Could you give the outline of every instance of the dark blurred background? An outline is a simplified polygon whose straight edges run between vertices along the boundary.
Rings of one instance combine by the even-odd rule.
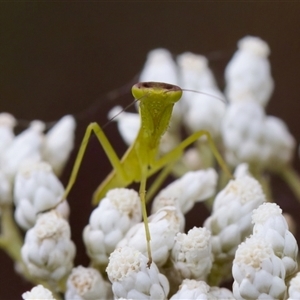
[[[300,27],[299,16],[300,3],[287,1],[235,2],[224,1],[162,2],[124,2],[120,1],[68,2],[0,2],[0,91],[1,111],[11,112],[16,118],[25,120],[40,119],[46,121],[57,120],[64,115],[81,112],[97,100],[99,101],[98,108],[79,122],[76,134],[78,144],[88,123],[95,120],[101,125],[105,124],[107,111],[116,104],[126,105],[132,100],[129,91],[130,84],[142,67],[148,51],[154,48],[163,47],[167,48],[176,55],[186,51],[207,55],[220,87],[224,85],[223,76],[224,68],[235,50],[237,41],[246,35],[256,35],[267,41],[272,51],[270,58],[275,85],[275,91],[267,109],[267,113],[284,119],[298,143],[300,139],[299,112]],[[93,139],[81,169],[78,181],[69,197],[71,208],[71,223],[74,240],[78,248],[76,264],[88,265],[81,239],[82,228],[87,224],[91,209],[90,200],[93,190],[104,178],[111,168],[97,141]],[[20,299],[22,293],[32,287],[14,274],[12,261],[0,251],[0,299]],[[279,179],[275,178],[274,193],[276,199],[285,211],[292,213],[294,217],[298,217],[299,206],[293,195]],[[121,155],[126,148],[117,135],[115,125],[111,124],[106,129],[108,136]],[[124,85],[128,84],[128,92],[111,102],[105,95],[106,93]],[[75,154],[74,152],[61,180],[66,184],[68,178]],[[200,226],[202,222],[201,215],[204,210],[201,206],[196,220],[188,219],[189,227],[194,222]],[[295,165],[299,171],[298,155],[295,155]]]

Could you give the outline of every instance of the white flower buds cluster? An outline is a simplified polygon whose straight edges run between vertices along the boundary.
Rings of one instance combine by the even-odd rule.
[[[19,170],[16,176],[14,186],[14,201],[16,206],[15,215],[15,219],[19,226],[25,230],[27,230],[32,227],[35,223],[39,213],[55,207],[62,198],[64,191],[64,187],[53,172],[51,167],[48,163],[42,162],[35,162],[35,163],[24,165]],[[55,208],[66,220],[69,215],[69,207],[66,199]]]
[[[289,231],[287,223],[283,215],[282,216],[282,211],[278,205],[274,203],[264,203],[254,210],[252,216],[252,220],[254,224],[253,231],[253,236],[258,236],[264,238],[267,243],[273,248],[275,255],[279,257],[282,261],[284,265],[286,273],[287,278],[294,275],[298,268],[297,260],[298,250],[297,242],[293,234]]]
[[[165,188],[161,190],[155,198],[152,205],[152,212],[156,212],[161,207],[160,203],[160,199],[174,198],[178,205],[182,213],[185,214],[193,208],[195,202],[201,202],[214,195],[217,183],[218,176],[216,171],[213,169],[206,169],[208,170],[203,170],[188,172],[180,178],[174,181]]]
[[[256,37],[250,36],[246,36],[238,42],[238,49],[231,60],[228,64],[225,71],[226,89],[226,95],[230,102],[236,102],[252,100],[263,106],[266,106],[273,91],[274,85],[271,74],[270,65],[268,58],[270,51],[269,47],[266,42]]]
[[[14,119],[10,120],[2,121],[0,116],[0,137],[2,134],[3,141],[0,145],[0,168],[8,177],[12,181],[13,181],[15,174],[22,165],[44,160],[50,163],[57,175],[59,175],[68,158],[73,146],[75,123],[74,117],[70,116],[65,116],[60,121],[55,124],[51,130],[46,134],[42,133],[45,129],[45,124],[40,121],[33,121],[28,128],[14,138],[12,130],[15,123]],[[2,114],[2,118],[10,119]]]
[[[167,279],[164,275],[160,273],[155,263],[153,261],[150,267],[147,266],[149,259],[137,250],[126,246],[124,247],[118,248],[110,255],[108,267],[106,269],[108,277],[112,284],[112,288],[115,298],[124,298],[158,300],[166,300],[169,292],[169,284]]]
[[[74,145],[75,133],[75,129],[76,125],[74,117],[70,115],[67,115],[62,118],[49,130],[45,136],[42,152],[43,159],[49,163],[52,167],[54,172],[57,176],[61,175],[63,169],[67,161],[72,150]]]
[[[253,165],[253,164],[272,169],[280,167],[291,161],[295,145],[295,141],[283,121],[278,118],[270,116],[266,116],[262,107],[253,101],[239,102],[231,104],[228,108],[222,124],[222,135],[223,141],[226,151],[226,159],[231,165],[235,166],[242,162],[246,162]]]
[[[84,228],[83,237],[87,252],[94,264],[106,267],[108,262],[108,258],[110,254],[115,248],[118,243],[122,240],[129,229],[139,222],[140,222],[142,217],[141,212],[141,203],[140,198],[137,192],[131,189],[119,188],[109,191],[104,199],[102,199],[97,208],[92,213],[90,217],[89,224]]]
[[[289,296],[288,300],[291,300],[300,299],[300,272],[298,272],[295,277],[294,276],[290,282],[290,285],[288,289],[288,292]]]
[[[65,300],[96,300],[94,299],[102,300],[106,300],[113,299],[111,287],[111,284],[103,279],[101,274],[97,270],[93,268],[86,268],[82,266],[77,266],[79,267],[74,268],[68,278],[67,283],[67,289],[65,293]]]
[[[34,227],[28,230],[26,233],[24,244],[21,250],[22,259],[27,269],[32,276],[42,280],[47,280],[54,283],[57,283],[65,277],[71,270],[73,266],[73,261],[75,254],[75,246],[70,237],[70,227],[66,220],[61,217],[56,211],[51,211],[51,212],[40,215]]]
[[[233,292],[235,299],[284,299],[287,288],[285,282],[285,278],[286,274],[284,265],[282,260],[277,256],[275,254],[270,243],[269,243],[262,237],[253,235],[240,245],[239,246],[236,252],[234,262],[233,260],[232,272],[234,280],[233,287]]]
[[[153,50],[148,53],[146,62],[142,71],[141,72],[139,79],[142,82],[152,81],[161,82],[166,82],[171,84],[178,85],[177,67],[175,62],[172,57],[172,54],[167,50],[162,48],[158,48]]]
[[[174,244],[174,240],[175,234],[179,232],[181,227],[181,215],[178,214],[178,210],[173,206],[167,206],[162,208],[148,218],[149,223],[149,229],[151,237],[151,243],[150,241],[153,262],[159,267],[163,266],[168,259],[172,248]],[[144,224],[142,223],[138,223],[129,230],[125,237],[117,246],[120,247],[128,246],[138,250],[145,255],[147,255],[147,248]]]
[[[5,153],[7,149],[12,142],[15,136],[13,130],[16,124],[16,120],[15,119],[11,114],[7,113],[0,113],[0,157],[2,157],[3,153]]]
[[[205,280],[212,267],[212,259],[213,259],[211,251],[211,236],[210,231],[205,228],[200,228],[194,227],[193,229],[189,230],[187,234],[183,233],[177,233],[175,237],[175,243],[172,250],[171,256],[174,266],[178,271],[181,275],[182,279],[186,278],[191,279],[201,280]]]
[[[45,288],[41,285],[39,285],[32,288],[31,291],[26,292],[22,294],[22,298],[25,300],[39,300],[43,299],[48,300],[55,299],[53,296],[52,292]]]
[[[192,89],[197,91],[203,89],[201,88],[206,88],[217,89],[217,84],[215,80],[214,76],[212,72],[208,66],[208,61],[206,57],[201,55],[194,54],[190,52],[186,52],[177,56],[177,62],[179,70],[179,75],[180,83],[184,88],[188,89]]]
[[[1,157],[0,166],[1,170],[6,174],[11,181],[13,181],[15,175],[18,170],[22,165],[36,162],[42,160],[41,152],[43,141],[43,131],[45,127],[43,123],[39,121],[33,121],[28,129],[25,130],[18,135],[14,139],[7,148]]]
[[[185,279],[180,286],[178,292],[171,297],[170,300],[184,300],[188,299],[191,300],[195,299],[208,300],[234,300],[233,296],[231,291],[225,288],[214,287],[210,287],[206,282],[202,281],[198,281],[190,279]]]
[[[211,231],[212,237],[212,250],[214,257],[214,264],[210,276],[213,283],[219,284],[219,280],[226,279],[222,277],[230,274],[231,263],[234,257],[237,247],[246,237],[252,233],[252,228],[251,219],[252,211],[264,202],[265,202],[265,196],[261,187],[257,180],[249,176],[246,175],[230,181],[226,187],[220,192],[215,199],[211,216],[204,222],[204,226]]]
[[[181,102],[185,109],[185,113],[183,115],[183,121],[187,128],[192,132],[200,130],[206,130],[210,132],[213,137],[218,136],[220,133],[221,120],[225,112],[226,106],[220,99],[225,99],[218,88],[212,73],[208,66],[208,60],[203,56],[187,52],[178,56],[177,60],[179,67],[179,71],[181,82],[181,86],[187,89],[198,91],[198,93],[184,92]]]
[[[5,153],[13,141],[15,136],[13,130],[13,129],[16,124],[16,120],[11,114],[7,113],[0,113],[0,168],[1,166],[0,175],[0,206],[4,205],[8,205],[12,204],[12,183],[8,175],[2,169],[3,164],[4,160],[3,157]]]

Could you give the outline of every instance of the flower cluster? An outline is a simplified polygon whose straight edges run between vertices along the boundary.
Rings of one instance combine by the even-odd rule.
[[[181,157],[169,155],[165,160],[171,164],[162,170],[162,177],[147,188],[153,199],[147,223],[150,234],[151,260],[147,241],[149,237],[142,219],[142,208],[140,196],[135,190],[124,187],[122,179],[137,167],[127,168],[119,176],[120,186],[110,190],[93,211],[83,231],[83,241],[91,264],[87,267],[74,265],[76,248],[71,239],[71,229],[68,222],[69,206],[63,198],[64,188],[57,177],[61,172],[73,145],[75,121],[67,115],[45,134],[45,124],[36,120],[24,131],[15,137],[13,129],[17,122],[10,114],[0,114],[0,205],[1,225],[0,245],[15,261],[18,272],[36,285],[32,290],[24,293],[22,299],[61,299],[62,292],[65,299],[91,300],[106,299],[163,299],[298,299],[300,294],[300,275],[297,262],[298,250],[297,242],[280,207],[274,202],[267,176],[275,172],[289,184],[295,194],[300,198],[299,179],[290,164],[296,142],[281,119],[266,115],[265,109],[274,88],[269,59],[270,49],[266,42],[256,37],[247,36],[238,42],[238,48],[225,70],[226,87],[223,93],[219,88],[205,57],[188,52],[180,54],[175,61],[167,49],[156,49],[150,52],[140,76],[140,81],[165,82],[183,87],[183,97],[174,107],[169,129],[162,137],[157,154],[163,160],[165,154],[179,145],[185,137],[199,131],[211,133],[203,136],[187,149],[183,149]],[[124,112],[114,118],[125,142],[130,146],[137,136],[141,123],[139,114]],[[199,207],[198,202],[202,202],[211,213],[205,220],[197,220],[197,225],[188,230],[185,226],[187,213]],[[167,186],[160,188],[161,179],[165,176],[164,172],[172,174],[175,179]],[[122,108],[116,107],[109,112],[109,117],[116,115]],[[18,232],[17,225],[25,231],[24,242]],[[232,289],[221,287],[224,282],[233,282]],[[13,202],[15,206],[14,218],[12,211]],[[228,172],[235,174],[230,179]],[[224,157],[226,164],[219,158]]]

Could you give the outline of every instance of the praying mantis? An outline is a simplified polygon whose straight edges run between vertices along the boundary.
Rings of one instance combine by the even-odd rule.
[[[179,101],[182,96],[183,90],[178,86],[166,83],[158,82],[142,82],[135,84],[132,88],[132,93],[134,97],[139,103],[139,109],[141,120],[141,126],[137,136],[134,142],[128,149],[120,160],[100,126],[96,123],[91,123],[87,128],[78,152],[72,172],[64,194],[62,199],[66,199],[75,181],[89,140],[92,133],[95,134],[103,148],[113,168],[111,172],[99,186],[94,193],[92,203],[96,204],[103,198],[110,189],[118,187],[125,187],[134,182],[140,182],[139,192],[142,204],[142,214],[144,222],[147,246],[148,262],[149,268],[152,261],[150,242],[151,239],[146,208],[146,188],[147,178],[162,169],[166,168],[180,158],[183,153],[184,149],[203,136],[205,136],[216,159],[224,171],[231,176],[226,164],[219,153],[209,133],[203,130],[195,132],[184,140],[175,148],[160,158],[157,157],[160,140],[162,136],[168,128],[172,114],[174,104]]]

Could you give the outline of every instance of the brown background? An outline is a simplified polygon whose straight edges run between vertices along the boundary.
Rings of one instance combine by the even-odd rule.
[[[117,2],[86,2],[0,2],[0,91],[1,111],[8,111],[18,118],[27,120],[40,119],[47,121],[56,120],[66,114],[80,112],[98,99],[101,106],[78,124],[77,141],[81,139],[86,125],[93,120],[103,125],[106,121],[106,111],[115,104],[102,95],[131,81],[141,69],[148,51],[157,47],[166,47],[175,55],[187,50],[209,56],[210,62],[221,87],[223,83],[223,70],[235,49],[237,40],[248,34],[259,36],[268,42],[272,50],[271,60],[273,75],[276,83],[274,95],[267,109],[268,113],[279,117],[286,121],[292,133],[299,143],[300,137],[299,114],[299,76],[300,62],[299,55],[300,45],[299,2],[278,1],[244,2],[225,1],[161,2]],[[87,221],[91,210],[90,201],[91,193],[111,168],[97,141],[93,139],[76,185],[69,198],[72,208],[71,222],[74,240],[78,247],[76,264],[88,265],[81,240],[81,232]],[[4,253],[0,251],[0,299],[21,299],[20,294],[30,288],[13,272],[13,265]],[[299,206],[293,196],[281,182],[275,178],[274,190],[276,199],[285,210],[298,217]],[[126,149],[116,134],[115,126],[111,124],[106,130],[111,140],[121,153]],[[200,215],[203,211],[202,206],[196,215],[188,217],[188,226],[194,223],[200,225],[203,219]],[[124,105],[130,103],[131,97],[129,93],[115,100]],[[74,158],[74,154],[62,179],[65,184]]]

